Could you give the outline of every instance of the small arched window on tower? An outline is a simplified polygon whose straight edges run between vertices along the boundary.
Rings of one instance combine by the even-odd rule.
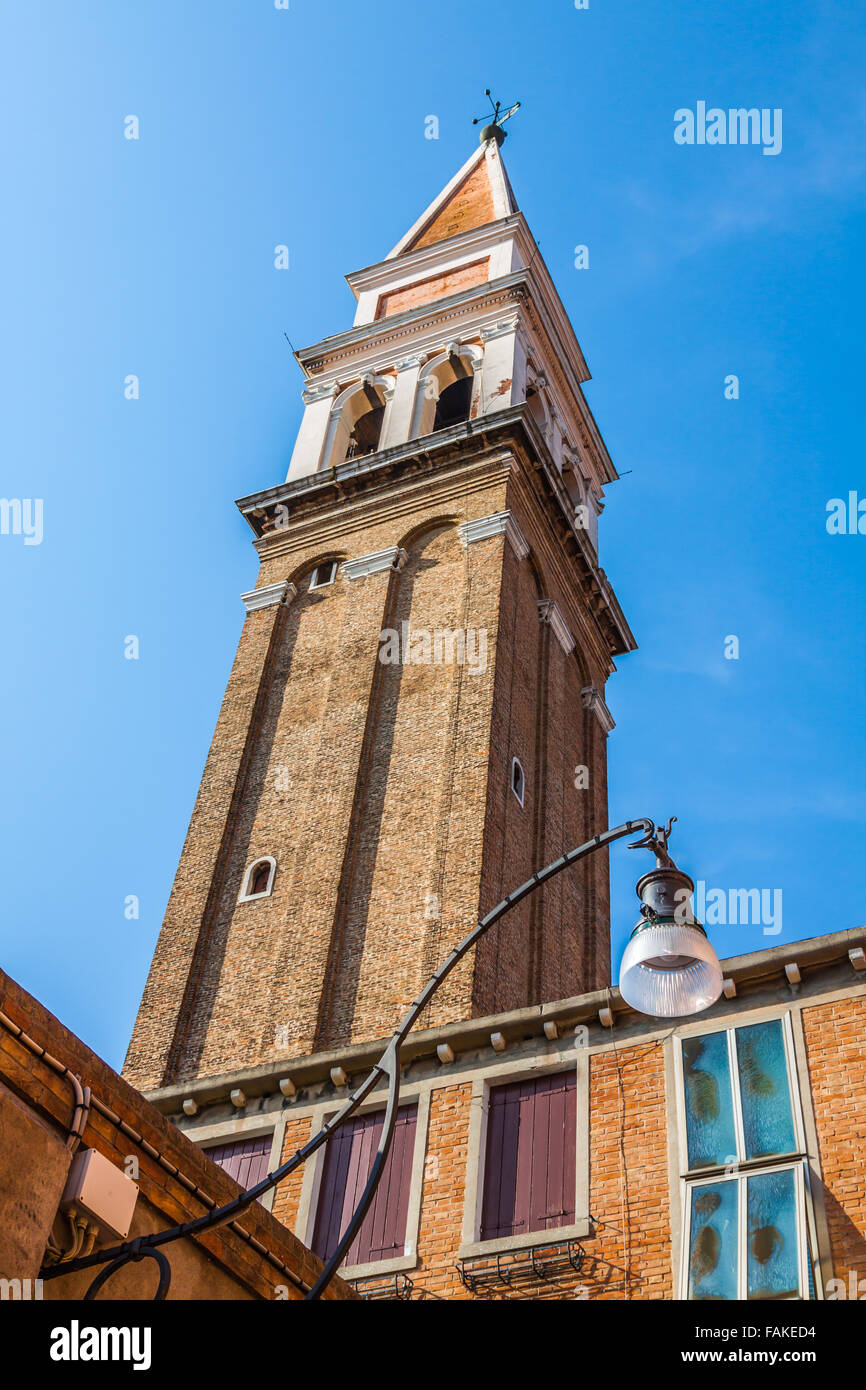
[[[525,778],[524,771],[521,764],[515,756],[512,760],[511,781],[511,787],[514,794],[522,807],[524,805],[525,787]]]
[[[421,373],[412,430],[412,438],[420,437],[467,422],[471,417],[476,371],[481,359],[480,349],[455,343],[428,363]]]
[[[336,401],[332,411],[323,456],[323,467],[333,467],[374,453],[379,450],[387,400],[394,388],[391,378],[365,376],[361,382],[343,392]]]
[[[254,861],[247,869],[244,875],[242,887],[238,902],[244,902],[264,898],[271,895],[276,868],[276,861],[273,857],[267,856]]]

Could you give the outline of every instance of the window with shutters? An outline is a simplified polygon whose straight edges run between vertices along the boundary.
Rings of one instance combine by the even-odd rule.
[[[525,1081],[492,1086],[489,1090],[480,1231],[481,1241],[539,1233],[573,1225],[575,1218],[576,1135],[576,1072],[570,1071]]]
[[[244,1190],[248,1190],[268,1174],[274,1134],[270,1132],[261,1136],[224,1142],[206,1148],[207,1155],[231,1176]]]
[[[332,1255],[347,1226],[368,1179],[383,1130],[384,1111],[351,1117],[339,1127],[326,1145],[311,1245],[314,1252],[325,1260]],[[373,1202],[345,1259],[344,1267],[360,1266],[398,1258],[406,1254],[406,1237],[418,1113],[418,1104],[407,1104],[399,1108],[390,1150]]]
[[[681,1083],[684,1245],[682,1298],[699,1301],[754,1300],[793,1300],[810,1298],[812,1284],[807,1201],[808,1177],[796,1095],[796,1078],[790,1023],[786,1017],[678,1040]]]

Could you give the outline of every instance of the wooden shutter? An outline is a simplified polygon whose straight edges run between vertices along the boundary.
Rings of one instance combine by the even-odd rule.
[[[367,1182],[383,1129],[384,1111],[348,1119],[327,1142],[312,1247],[323,1259],[327,1259],[336,1248]],[[399,1107],[390,1151],[372,1204],[346,1257],[346,1264],[354,1266],[401,1256],[404,1252],[417,1119],[417,1105]]]
[[[246,1190],[253,1186],[267,1174],[272,1146],[273,1134],[267,1134],[255,1138],[234,1141],[212,1147],[206,1150],[209,1157],[221,1167]]]
[[[509,1237],[566,1226],[574,1222],[576,1144],[576,1077],[573,1071],[529,1081],[497,1086],[490,1091],[481,1229],[481,1240]]]

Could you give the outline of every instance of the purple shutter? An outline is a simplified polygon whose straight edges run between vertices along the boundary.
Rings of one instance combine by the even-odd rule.
[[[312,1245],[312,1250],[326,1260],[336,1248],[367,1182],[384,1125],[384,1111],[371,1115],[357,1116],[344,1122],[327,1144]],[[356,1238],[346,1256],[346,1264],[357,1265],[403,1256],[404,1252],[417,1119],[417,1105],[399,1107],[389,1154],[376,1193]]]
[[[272,1146],[273,1134],[268,1134],[254,1138],[234,1141],[214,1146],[206,1149],[208,1156],[228,1173],[246,1191],[267,1175]]]
[[[480,1239],[494,1239],[557,1228],[574,1222],[576,1139],[576,1079],[573,1071],[529,1081],[497,1086],[490,1091]]]

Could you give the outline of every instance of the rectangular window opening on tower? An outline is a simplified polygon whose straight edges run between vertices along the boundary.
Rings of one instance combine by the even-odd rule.
[[[337,572],[337,561],[331,561],[317,566],[312,575],[309,587],[312,590],[318,589],[331,585],[335,580]]]

